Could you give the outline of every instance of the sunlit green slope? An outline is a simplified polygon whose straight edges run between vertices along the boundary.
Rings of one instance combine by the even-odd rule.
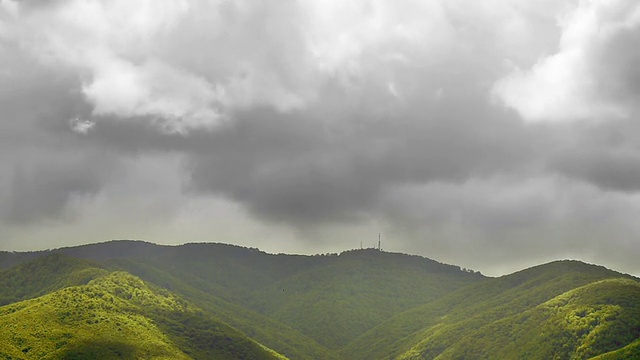
[[[207,316],[187,302],[165,290],[151,287],[138,278],[124,272],[116,272],[92,280],[86,285],[68,287],[37,298],[7,305],[0,308],[0,357],[18,359],[176,359],[277,359],[277,354],[265,348],[233,329]]]
[[[336,353],[320,345],[312,339],[279,322],[236,303],[225,300],[217,296],[221,292],[225,293],[224,287],[218,286],[216,281],[208,280],[211,274],[229,271],[216,259],[233,257],[233,252],[242,257],[245,251],[251,254],[254,250],[223,245],[207,247],[218,251],[204,251],[197,246],[193,248],[189,246],[182,252],[176,254],[177,247],[163,247],[147,243],[123,241],[100,244],[96,246],[84,246],[44,252],[38,257],[31,253],[20,253],[12,254],[21,259],[14,267],[0,271],[0,298],[4,304],[35,297],[72,285],[85,284],[94,277],[106,274],[110,271],[124,270],[139,276],[146,282],[168,289],[195,304],[207,315],[221,320],[248,335],[253,339],[295,359],[336,359]],[[68,256],[79,256],[96,260],[107,259],[101,263],[73,258]],[[209,267],[208,271],[204,271],[204,275],[195,270]],[[248,276],[247,272],[241,272],[240,276]],[[182,265],[187,271],[178,270]],[[112,257],[126,257],[107,260]],[[240,262],[241,258],[236,258],[235,262]],[[219,266],[222,270],[216,271]]]
[[[268,254],[258,250],[220,244],[189,244],[181,246],[160,246],[144,242],[118,241],[35,253],[3,253],[0,262],[19,265],[0,272],[0,301],[10,304],[0,308],[0,358],[125,358],[268,359],[284,355],[292,359],[555,359],[640,359],[640,290],[636,278],[577,261],[556,261],[495,279],[421,257],[369,249],[314,256]],[[125,326],[129,336],[121,337],[118,328]]]
[[[590,265],[575,261],[560,261],[542,265],[499,278],[492,279],[456,291],[428,304],[416,307],[387,321],[368,332],[347,346],[343,351],[344,358],[354,359],[386,359],[395,358],[403,354],[407,356],[418,354],[426,359],[433,358],[462,339],[490,324],[518,315],[571,290],[605,279],[619,278],[623,275],[598,266]]]
[[[421,334],[422,340],[399,358],[404,360],[417,359],[554,359],[585,359],[619,349],[633,342],[640,337],[640,284],[634,280],[617,278],[599,281],[567,292],[537,306],[518,314],[492,321],[491,316],[484,316],[485,325],[478,327],[469,324],[475,321],[444,322],[427,330]]]
[[[22,263],[10,269],[0,270],[0,306],[14,302],[39,296],[65,287],[84,284],[96,277],[104,274],[107,272],[94,263],[80,259],[75,259],[59,254],[52,254]]]

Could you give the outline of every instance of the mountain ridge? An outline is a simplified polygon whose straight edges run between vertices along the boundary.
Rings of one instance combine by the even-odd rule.
[[[603,267],[575,260],[557,260],[498,277],[487,277],[479,273],[420,256],[369,249],[348,250],[338,254],[306,255],[269,254],[258,249],[218,243],[194,243],[168,246],[139,241],[111,241],[103,243],[26,253],[0,253],[0,300],[13,305],[29,298],[39,299],[62,290],[91,284],[108,274],[119,273],[139,279],[150,289],[183,299],[208,319],[213,319],[237,334],[238,343],[227,344],[237,353],[245,351],[242,344],[259,344],[274,356],[284,356],[290,359],[391,359],[483,357],[520,358],[611,358],[620,354],[640,354],[635,341],[640,332],[640,303],[638,279]],[[165,331],[191,331],[180,324],[186,321],[200,329],[189,332],[196,341],[209,326],[186,314],[158,311],[153,321]],[[187,356],[203,358],[190,341],[174,334],[168,349],[181,348],[194,349]],[[560,334],[542,341],[533,331],[524,331],[521,322],[540,332]],[[499,329],[512,329],[500,336],[484,336],[490,332],[501,334]],[[554,338],[563,339],[565,347],[552,344]],[[599,319],[597,323],[579,320],[584,308],[584,319]],[[204,346],[203,351],[227,351]],[[28,282],[36,274],[43,281]],[[551,308],[546,305],[554,301],[560,305]],[[523,346],[515,348],[509,345],[513,341]],[[571,298],[573,302],[558,302],[564,298]],[[622,322],[620,314],[631,319]],[[545,327],[550,320],[553,326]]]

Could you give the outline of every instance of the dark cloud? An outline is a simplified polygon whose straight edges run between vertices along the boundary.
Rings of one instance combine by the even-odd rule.
[[[609,262],[616,256],[620,264],[633,268],[632,259],[636,253],[636,234],[640,229],[633,217],[640,215],[639,207],[625,196],[603,193],[593,187],[551,176],[524,179],[499,177],[487,179],[474,179],[461,184],[439,183],[397,188],[385,197],[385,214],[391,223],[388,231],[387,244],[403,250],[413,249],[429,256],[449,261],[460,259],[470,267],[481,269],[490,274],[497,274],[536,264],[561,258],[575,258],[602,263]]]
[[[640,124],[634,118],[604,122],[600,121],[584,124],[575,124],[563,127],[562,135],[557,140],[558,145],[546,158],[545,171],[558,174],[575,181],[585,183],[606,192],[618,192],[631,195],[640,189]]]
[[[469,95],[466,99],[454,98],[442,100],[440,105],[423,107],[416,103],[409,111],[372,118],[360,113],[339,123],[324,122],[304,113],[284,116],[265,109],[239,114],[234,124],[212,136],[209,148],[200,148],[192,153],[192,189],[221,194],[246,205],[255,215],[265,219],[286,222],[296,226],[307,226],[312,223],[355,221],[378,210],[380,196],[390,188],[404,184],[418,184],[436,181],[462,182],[472,177],[524,170],[535,156],[530,138],[539,136],[516,123],[502,118],[504,114]],[[457,105],[463,100],[467,102],[465,108]]]
[[[596,79],[599,90],[605,97],[616,103],[620,103],[631,108],[636,108],[640,99],[640,69],[636,66],[640,60],[640,50],[635,46],[640,40],[640,23],[628,18],[637,8],[638,4],[631,1],[622,1],[601,13],[601,21],[608,34],[602,36],[597,47],[591,51],[591,67]],[[622,22],[627,22],[626,26],[618,26]]]
[[[28,170],[23,166],[16,166],[10,187],[10,195],[5,204],[5,219],[14,223],[24,224],[40,220],[55,219],[67,216],[73,216],[73,212],[64,212],[74,197],[89,196],[99,191],[104,180],[101,175],[98,166],[104,170],[104,162],[95,163],[94,158],[79,164],[45,164]]]
[[[75,76],[64,69],[53,71],[39,66],[31,58],[23,56],[17,51],[2,60],[10,65],[11,70],[0,77],[0,138],[0,158],[2,162],[0,169],[0,200],[3,204],[0,219],[6,223],[27,226],[31,223],[47,220],[72,219],[74,214],[68,206],[75,199],[96,194],[107,180],[114,169],[114,157],[86,142],[69,128],[69,120],[73,117],[88,111],[78,91],[79,82]]]
[[[590,183],[604,190],[628,192],[636,192],[640,190],[640,153],[617,153],[615,150],[607,149],[589,151],[585,150],[577,152],[570,152],[557,157],[551,165],[552,169],[567,176]]]
[[[55,243],[33,242],[34,249],[129,236],[168,243],[197,240],[227,240],[210,237],[219,231],[245,246],[261,240],[271,251],[334,252],[356,245],[370,234],[385,230],[389,249],[417,253],[496,274],[560,257],[578,257],[637,272],[637,197],[640,187],[637,54],[638,20],[627,17],[638,6],[632,1],[603,2],[509,0],[501,3],[460,1],[340,2],[207,3],[166,1],[149,9],[123,0],[81,6],[82,2],[17,2],[0,1],[0,193],[3,239],[13,245],[30,236],[55,233]]]

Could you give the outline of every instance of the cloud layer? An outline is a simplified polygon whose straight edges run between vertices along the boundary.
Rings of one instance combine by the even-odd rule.
[[[640,58],[640,52],[635,45],[640,39],[640,8],[636,2],[624,0],[614,1],[582,1],[576,6],[558,17],[558,24],[562,31],[557,52],[543,57],[531,68],[524,70],[517,68],[509,75],[496,83],[495,92],[507,105],[515,108],[526,121],[563,121],[610,118],[627,118],[634,115],[637,110],[637,100],[639,93],[638,83],[640,79],[640,72],[635,65]]]
[[[470,2],[461,0],[399,1],[367,0],[349,1],[135,1],[61,0],[48,2],[1,0],[0,11],[0,201],[6,205],[0,212],[0,246],[9,249],[43,248],[124,237],[171,243],[190,241],[232,242],[279,252],[334,252],[358,246],[383,231],[387,249],[417,253],[496,275],[552,259],[573,257],[640,274],[637,263],[640,168],[638,109],[640,78],[637,71],[640,6],[633,1],[523,0]]]

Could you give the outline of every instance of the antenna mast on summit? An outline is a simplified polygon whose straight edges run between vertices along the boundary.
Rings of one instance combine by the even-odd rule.
[[[380,232],[379,234],[378,249],[380,252],[381,248],[380,234]]]

